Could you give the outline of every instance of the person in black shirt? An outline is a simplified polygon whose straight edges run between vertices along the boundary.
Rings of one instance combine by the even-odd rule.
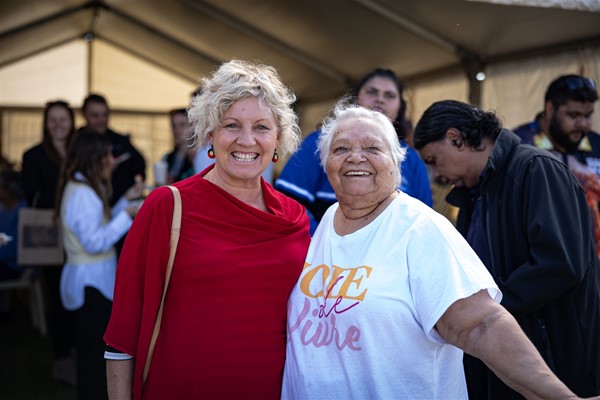
[[[116,164],[112,176],[112,181],[113,193],[110,199],[110,205],[113,206],[136,181],[136,176],[140,175],[143,181],[145,177],[146,164],[144,158],[138,150],[132,144],[128,136],[117,133],[109,128],[110,109],[106,100],[103,96],[96,94],[90,94],[84,101],[82,108],[82,112],[87,124],[79,130],[80,133],[93,132],[105,134],[109,137],[112,147],[112,151]]]
[[[182,108],[169,111],[173,136],[174,144],[173,150],[163,157],[163,161],[166,161],[168,165],[168,170],[167,183],[170,184],[194,175],[193,164],[195,153],[189,146],[187,141],[188,131],[190,127],[187,116],[187,111]]]

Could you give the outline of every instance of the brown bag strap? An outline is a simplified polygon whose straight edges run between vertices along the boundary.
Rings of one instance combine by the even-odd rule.
[[[180,233],[182,209],[181,202],[181,198],[178,189],[169,185],[167,187],[171,190],[174,198],[174,203],[170,241],[170,252],[165,274],[165,281],[161,301],[155,322],[147,356],[143,371],[143,384],[145,383],[149,370],[150,365],[160,328],[162,317],[164,303],[172,271]]]

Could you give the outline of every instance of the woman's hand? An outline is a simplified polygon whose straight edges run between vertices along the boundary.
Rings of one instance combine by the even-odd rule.
[[[140,200],[132,202],[125,208],[125,210],[133,219],[136,216],[143,203],[143,200]]]
[[[139,199],[143,197],[143,195],[145,188],[142,176],[140,175],[136,175],[135,178],[135,182],[127,191],[124,196],[125,196],[126,200],[131,201]]]

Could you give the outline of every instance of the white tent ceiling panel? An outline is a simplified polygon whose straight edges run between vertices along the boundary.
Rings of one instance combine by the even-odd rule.
[[[225,18],[221,20],[210,18],[193,7],[185,7],[178,4],[171,4],[168,8],[162,1],[137,13],[135,24],[154,27],[154,31],[146,30],[148,35],[164,36],[166,45],[163,55],[168,59],[169,47],[175,45],[189,49],[191,55],[197,58],[209,53],[212,59],[212,66],[225,60],[236,58],[262,61],[275,66],[291,86],[299,93],[308,93],[313,98],[336,96],[346,88],[346,82],[343,76],[332,83],[330,77],[313,68],[313,64],[304,60],[302,54],[294,54],[284,45],[264,36],[248,26],[233,25],[240,22]],[[116,1],[122,15],[129,15],[136,10],[129,9],[134,2],[120,3]],[[121,30],[115,29],[119,34],[118,42],[137,41],[141,34],[120,36]],[[195,79],[213,69],[195,69]],[[98,29],[106,35],[113,29]],[[137,49],[148,45],[140,40]],[[156,59],[156,49],[150,49]],[[175,56],[172,60],[182,61]],[[210,13],[216,12],[210,7]],[[175,19],[178,24],[172,24]]]
[[[106,2],[113,6],[122,17],[130,18],[130,22],[150,27],[158,33],[165,35],[184,45],[195,49],[199,52],[212,55],[224,51],[221,43],[228,41],[231,33],[229,28],[220,22],[191,8],[186,6],[180,1],[162,1],[158,0],[132,1],[111,0]],[[231,42],[225,48],[248,44],[249,39],[242,37],[242,42]],[[212,59],[217,62],[222,61],[220,57],[213,56]]]
[[[215,61],[190,47],[178,45],[168,38],[155,32],[138,25],[132,24],[125,20],[114,15],[104,13],[96,22],[98,37],[132,54],[145,59],[187,80],[191,83],[197,83],[198,77],[211,71],[215,65]]]
[[[524,6],[548,8],[550,7],[588,11],[600,11],[600,0],[468,0],[471,1],[476,1],[501,4],[510,5],[520,5]]]
[[[265,36],[277,39],[290,49],[330,68],[347,81],[355,80],[375,65],[400,68],[406,76],[427,70],[454,63],[458,60],[455,55],[446,51],[439,51],[436,46],[356,3],[348,0],[331,0],[327,1],[311,0],[300,2],[268,0],[250,0],[247,7],[239,7],[237,0],[211,0],[204,2],[197,0],[186,0],[190,4],[209,3],[226,15],[230,15],[247,25],[253,25]],[[409,58],[403,49],[411,49]],[[263,24],[259,21],[270,21]]]
[[[109,100],[112,108],[152,111],[162,111],[174,108],[187,107],[192,92],[196,89],[197,85],[168,73],[161,69],[99,40],[94,40],[92,50],[92,69],[91,91],[103,93]]]
[[[459,47],[487,58],[496,57],[531,49],[547,48],[549,44],[569,43],[579,39],[598,37],[600,30],[600,14],[587,12],[555,9],[546,9],[477,3],[460,0],[397,1],[393,0],[381,0],[380,3],[397,13],[403,15]]]
[[[23,31],[5,35],[0,38],[0,66],[22,59],[83,36],[81,32],[85,32],[86,28],[89,24],[90,19],[89,14],[82,12],[66,15],[60,18],[47,21],[41,24],[36,24],[32,25]]]
[[[79,40],[64,45],[17,62],[0,69],[0,104],[9,105],[41,106],[49,100],[62,99],[67,101],[74,106],[79,106],[87,91],[87,87],[85,83],[87,79],[86,45],[83,41]]]
[[[81,7],[87,1],[77,0],[54,0],[50,1],[30,0],[20,0],[18,1],[0,1],[0,32],[5,32],[21,28],[28,25],[33,21],[37,21],[48,17],[49,16],[63,13],[67,9],[71,9]]]
[[[451,99],[461,101],[468,101],[468,83],[464,76],[459,73],[449,75],[429,80],[410,87],[406,92],[405,96],[408,104],[407,111],[407,117],[415,124],[427,108],[434,102],[442,100]]]

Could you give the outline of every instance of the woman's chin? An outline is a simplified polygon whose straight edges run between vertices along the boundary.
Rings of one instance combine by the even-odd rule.
[[[337,192],[336,193],[337,200],[341,203],[359,203],[364,201],[368,201],[373,195],[373,191],[365,190],[364,188],[360,189],[354,189],[356,190],[349,189]]]

